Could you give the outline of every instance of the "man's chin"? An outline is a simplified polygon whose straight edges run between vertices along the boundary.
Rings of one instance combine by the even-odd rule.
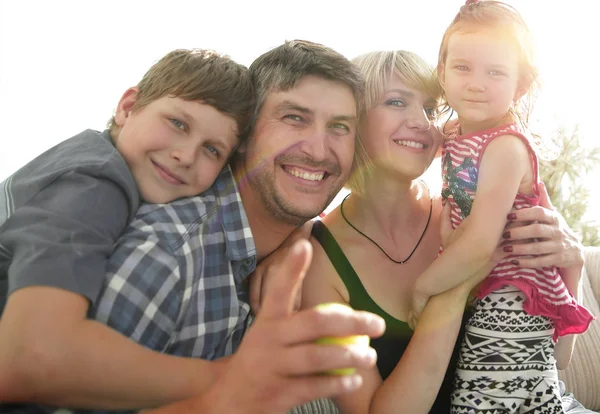
[[[323,206],[320,204],[316,205],[313,207],[307,207],[306,204],[300,205],[291,204],[287,204],[280,209],[283,219],[291,224],[298,225],[310,220],[316,217],[323,211],[324,211],[327,205]]]
[[[332,195],[313,192],[283,191],[273,192],[274,197],[272,200],[274,201],[273,206],[277,206],[277,209],[281,218],[288,222],[294,222],[294,224],[301,224],[316,217],[323,212],[334,198],[336,194]],[[269,204],[267,199],[267,205]]]
[[[293,210],[295,216],[301,218],[305,221],[310,220],[318,216],[328,207],[329,203],[321,203],[315,204],[309,208],[305,204]]]

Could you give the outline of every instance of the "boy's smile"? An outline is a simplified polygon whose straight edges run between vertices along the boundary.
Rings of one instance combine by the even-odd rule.
[[[236,122],[233,118],[220,112],[212,106],[168,96],[160,98],[133,112],[130,109],[135,101],[136,89],[132,88],[126,92],[119,105],[115,119],[119,129],[114,139],[115,143],[131,170],[144,200],[151,203],[167,203],[179,198],[197,195],[210,187],[228,160],[231,153],[238,143]]]

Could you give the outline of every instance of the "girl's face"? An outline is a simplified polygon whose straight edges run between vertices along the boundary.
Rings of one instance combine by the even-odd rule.
[[[495,127],[511,121],[509,110],[511,106],[523,93],[519,90],[519,55],[512,41],[496,30],[479,30],[470,32],[456,32],[449,37],[446,62],[440,69],[440,82],[444,90],[449,105],[457,113],[463,134]]]
[[[368,112],[361,123],[360,132],[367,153],[376,168],[387,170],[395,174],[400,174],[411,180],[420,176],[430,165],[436,153],[441,141],[441,136],[434,124],[436,104],[435,99],[414,88],[407,86],[398,76],[394,75],[390,79],[379,98]]]

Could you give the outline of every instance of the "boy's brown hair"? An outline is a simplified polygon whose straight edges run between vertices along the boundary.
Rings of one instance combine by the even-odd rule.
[[[194,49],[178,49],[170,52],[153,65],[146,73],[137,86],[139,90],[132,111],[136,111],[156,100],[166,96],[176,97],[189,101],[197,101],[212,106],[221,112],[232,117],[237,122],[238,136],[241,140],[246,136],[248,125],[254,109],[254,96],[252,83],[248,69],[244,66],[235,62],[226,55],[222,55],[212,50]],[[116,125],[113,117],[108,124],[111,134],[116,131]]]

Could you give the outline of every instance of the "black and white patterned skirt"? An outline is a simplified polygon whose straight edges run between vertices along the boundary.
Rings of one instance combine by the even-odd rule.
[[[462,342],[452,397],[452,413],[483,413],[487,414],[526,413],[538,414],[563,413],[554,356],[554,344],[553,339],[554,327],[552,321],[546,317],[529,315],[523,309],[524,294],[518,288],[506,286],[478,301],[475,312],[468,322],[466,328],[466,333]]]

